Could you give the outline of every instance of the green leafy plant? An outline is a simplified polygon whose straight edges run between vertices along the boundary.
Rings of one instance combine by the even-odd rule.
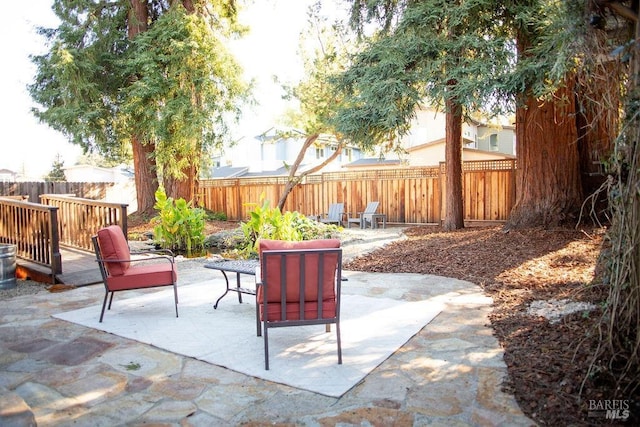
[[[203,209],[193,207],[191,202],[187,202],[182,198],[175,200],[171,197],[167,197],[163,189],[158,189],[155,194],[156,201],[154,208],[159,211],[159,215],[151,219],[154,224],[154,240],[161,248],[187,252],[187,256],[191,256],[196,251],[200,251],[204,249],[205,234],[204,235],[205,221],[205,213]]]
[[[217,212],[205,209],[204,208],[205,214],[205,219],[208,221],[214,220],[223,221],[227,221],[228,218],[225,212]]]
[[[135,362],[131,362],[126,365],[120,365],[122,366],[128,371],[136,371],[140,369],[142,365],[138,363]]]
[[[342,227],[332,224],[323,224],[296,211],[292,213],[292,225],[301,235],[303,240],[309,240],[327,238],[337,237],[340,231],[343,231]]]
[[[241,224],[241,228],[245,237],[244,246],[239,250],[247,257],[251,257],[257,255],[257,246],[260,239],[271,239],[293,241],[303,240],[301,234],[293,227],[292,220],[293,216],[291,212],[282,213],[278,208],[274,208],[270,206],[270,201],[265,199],[264,194],[260,196],[262,204],[252,203],[247,205],[255,205],[254,210],[250,212],[250,217],[248,221]]]
[[[309,240],[333,236],[341,229],[337,226],[320,224],[296,211],[281,212],[279,208],[270,207],[270,201],[265,199],[263,193],[260,198],[261,204],[256,203],[248,204],[256,207],[250,213],[250,217],[248,221],[240,224],[245,239],[238,250],[240,256],[247,258],[257,257],[259,239],[270,239],[292,241]]]

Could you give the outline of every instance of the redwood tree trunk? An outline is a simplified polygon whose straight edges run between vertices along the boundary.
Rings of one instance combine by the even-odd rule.
[[[132,135],[131,140],[134,165],[134,170],[137,200],[137,212],[145,214],[151,214],[154,212],[153,207],[155,203],[155,192],[158,187],[158,181],[154,153],[154,145],[148,142],[143,141],[136,135]],[[128,18],[128,35],[129,39],[133,39],[138,34],[148,29],[148,6],[147,1],[141,0],[131,0]]]
[[[153,145],[149,144],[142,144],[137,137],[132,137],[132,144],[134,165],[136,193],[137,195],[137,209],[138,213],[147,214],[155,213],[153,207],[155,203],[155,193],[158,187],[158,182],[156,168],[153,153]]]
[[[445,215],[443,225],[444,230],[452,230],[464,228],[463,188],[462,187],[462,117],[461,106],[457,103],[455,99],[446,99],[446,130],[445,159],[446,169],[445,173],[446,191],[446,200]]]
[[[174,177],[168,176],[164,176],[163,183],[166,195],[175,199],[183,198],[187,201],[191,201],[195,200],[195,194],[198,183],[197,182],[197,172],[193,162],[190,166],[182,170],[186,177],[182,179],[177,179]]]
[[[567,100],[574,100],[572,80],[567,79],[567,87],[559,89],[556,93],[553,102],[543,102],[530,96],[526,101],[526,105],[517,109],[516,118],[517,155],[519,168],[516,183],[517,198],[506,227],[510,228],[558,225],[570,219],[574,219],[581,206],[582,194],[577,143],[577,133],[575,103]]]
[[[582,178],[582,188],[584,196],[595,195],[596,214],[603,212],[607,206],[607,196],[606,191],[595,194],[606,181],[606,176],[603,163],[608,161],[613,149],[614,143],[619,131],[620,90],[621,82],[616,76],[620,75],[619,66],[616,62],[603,63],[596,71],[597,77],[590,76],[579,81],[576,92],[577,114],[578,148]]]

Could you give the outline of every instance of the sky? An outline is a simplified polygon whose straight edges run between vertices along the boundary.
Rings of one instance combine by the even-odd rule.
[[[8,169],[36,179],[48,173],[59,155],[65,166],[74,165],[82,152],[80,148],[68,142],[62,134],[37,121],[30,112],[33,104],[26,87],[33,79],[35,68],[29,59],[29,55],[45,53],[46,49],[43,39],[34,31],[37,26],[56,27],[59,22],[51,10],[52,0],[28,0],[24,2],[4,2],[0,16],[0,35],[2,42],[3,65],[0,69],[0,124],[2,128],[0,143],[0,169]],[[248,8],[241,13],[240,20],[251,28],[250,33],[241,41],[235,42],[230,48],[245,70],[245,78],[256,80],[256,97],[260,105],[256,108],[246,111],[243,119],[234,133],[238,135],[254,136],[270,128],[286,106],[281,99],[281,91],[272,81],[272,76],[277,75],[281,81],[289,82],[298,80],[302,73],[302,65],[297,55],[299,33],[305,27],[307,7],[315,0],[254,0]]]

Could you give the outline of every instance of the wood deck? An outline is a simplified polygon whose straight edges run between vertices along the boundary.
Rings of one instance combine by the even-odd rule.
[[[103,282],[96,260],[96,253],[69,248],[60,248],[62,260],[62,274],[55,274],[55,283],[77,286],[84,286]],[[33,280],[49,283],[53,282],[50,268],[18,258],[16,261],[17,272],[18,278],[29,278]]]

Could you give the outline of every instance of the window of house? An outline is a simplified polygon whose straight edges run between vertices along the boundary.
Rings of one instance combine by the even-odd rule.
[[[491,134],[490,137],[490,150],[493,151],[498,151],[498,135],[496,134]]]
[[[345,155],[348,160],[348,161],[352,161],[352,149],[348,148],[347,148],[345,150]]]
[[[319,159],[324,158],[323,153],[324,155],[323,150],[324,152],[323,148],[319,147],[316,147],[316,158]]]

